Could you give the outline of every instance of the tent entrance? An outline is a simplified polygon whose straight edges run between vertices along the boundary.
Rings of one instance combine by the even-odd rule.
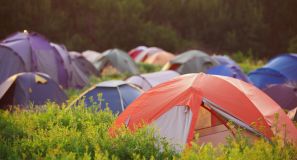
[[[231,136],[235,135],[234,134],[227,124],[227,121],[222,117],[218,115],[205,105],[201,105],[199,111],[197,119],[195,125],[195,134],[199,133],[199,137],[198,140],[194,139],[194,141],[199,143],[200,144],[211,142],[214,146],[220,143],[226,143],[226,137]]]
[[[210,101],[206,99],[203,99],[203,103],[200,108],[199,111],[198,117],[195,124],[195,133],[199,134],[198,144],[206,143],[210,142],[214,145],[216,145],[220,143],[226,143],[226,137],[233,137],[235,134],[235,130],[240,127],[244,129],[242,132],[242,134],[251,138],[252,139],[258,139],[258,137],[264,137],[262,134],[247,124],[233,116],[224,111],[217,105]],[[228,121],[232,122],[235,125],[233,126],[228,125]]]
[[[13,83],[3,96],[0,100],[0,108],[4,109],[8,109],[9,106],[7,106],[14,103],[14,97],[16,85],[17,84]]]

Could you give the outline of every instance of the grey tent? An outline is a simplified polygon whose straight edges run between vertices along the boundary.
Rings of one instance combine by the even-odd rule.
[[[82,54],[85,58],[86,59],[93,64],[96,69],[98,69],[98,68],[100,64],[99,62],[98,64],[98,60],[102,57],[102,54],[98,52],[90,50],[85,50],[87,51],[82,52]]]
[[[168,70],[168,69],[177,71],[178,72],[182,74],[191,73],[206,72],[209,68],[213,66],[218,65],[218,63],[207,54],[201,51],[197,50],[189,50],[191,51],[187,51],[177,56],[163,67],[163,70]]]
[[[25,64],[21,57],[14,51],[8,47],[1,45],[0,46],[0,83],[4,82],[7,78],[15,74],[20,72],[24,72],[26,70],[25,68]]]
[[[68,87],[83,88],[89,81],[87,73],[84,72],[78,65],[71,57],[69,53],[66,48],[62,45],[54,44],[56,43],[51,43],[51,46],[53,46],[55,50],[59,53],[62,58],[63,62],[68,74]]]
[[[180,74],[174,71],[169,70],[167,71],[163,71],[151,73],[143,74],[139,75],[135,75],[128,78],[126,81],[127,82],[131,83],[137,86],[146,91],[147,90],[159,84],[167,81],[174,78],[175,77],[179,76]]]
[[[110,65],[115,68],[119,71],[121,72],[133,74],[139,74],[137,66],[135,63],[126,52],[123,51],[118,49],[111,49],[106,51],[102,54],[102,56],[98,61],[98,69],[101,73],[102,72],[104,68]]]
[[[70,51],[69,53],[71,58],[73,62],[83,73],[89,76],[94,75],[98,75],[98,73],[95,67],[87,60],[86,60],[84,56],[83,56],[79,53],[74,51]]]

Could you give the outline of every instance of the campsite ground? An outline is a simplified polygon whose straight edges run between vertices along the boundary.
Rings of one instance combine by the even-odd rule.
[[[297,147],[288,143],[284,143],[276,137],[270,142],[263,139],[252,143],[252,142],[241,134],[239,129],[237,136],[233,139],[228,139],[228,144],[214,147],[210,144],[202,146],[195,144],[181,153],[177,153],[173,151],[168,143],[163,139],[153,136],[151,128],[147,128],[141,129],[133,133],[124,128],[119,129],[116,136],[111,137],[108,129],[116,117],[108,110],[97,112],[92,112],[96,106],[87,109],[81,104],[74,108],[67,108],[67,106],[58,106],[50,102],[43,109],[34,109],[27,111],[21,111],[17,110],[12,113],[5,111],[0,111],[0,159],[201,159],[205,160],[224,159],[244,159],[261,160],[263,159],[288,160],[296,159],[297,151]],[[251,57],[245,57],[240,54],[236,54],[233,58],[237,61],[246,73],[264,64],[266,60],[256,60]],[[81,90],[68,90],[67,93],[71,101],[90,86],[99,82],[111,79],[126,79],[128,75],[121,74],[105,75],[99,78],[93,77],[90,84]],[[142,72],[150,72],[159,70],[161,67],[143,64],[139,64]]]

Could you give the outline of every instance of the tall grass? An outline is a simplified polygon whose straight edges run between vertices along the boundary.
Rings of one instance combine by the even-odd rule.
[[[146,129],[141,129],[133,133],[124,128],[119,129],[119,136],[111,137],[108,131],[115,117],[109,110],[95,112],[93,107],[87,109],[81,106],[70,108],[60,107],[53,103],[49,103],[41,109],[21,110],[17,110],[11,113],[7,111],[0,111],[0,159],[88,159],[134,159],[135,157],[148,159],[152,157],[159,159],[171,158],[176,154],[165,141],[160,141],[154,136],[150,130]]]
[[[0,110],[0,159],[98,159],[185,159],[222,160],[226,159],[233,160],[243,159],[256,160],[268,159],[269,160],[292,160],[296,159],[297,149],[295,145],[284,143],[276,138],[270,142],[263,140],[263,139],[253,142],[243,136],[239,133],[235,138],[229,138],[228,143],[224,145],[214,146],[210,144],[200,145],[193,143],[191,147],[186,148],[182,153],[178,153],[162,138],[155,136],[150,128],[146,127],[133,132],[123,127],[116,130],[116,136],[110,136],[109,129],[116,117],[110,110],[98,111],[95,107],[85,108],[81,105],[73,108],[68,108],[51,103],[49,103],[45,106],[37,109],[23,110],[16,109],[14,112],[4,111]]]

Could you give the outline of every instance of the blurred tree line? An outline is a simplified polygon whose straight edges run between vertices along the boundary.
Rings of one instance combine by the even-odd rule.
[[[241,51],[247,51],[252,52],[261,56],[271,56],[278,53],[285,52],[297,52],[297,13],[296,9],[297,4],[296,0],[273,1],[267,0],[18,0],[8,1],[2,0],[0,3],[0,35],[1,39],[16,31],[21,31],[25,29],[38,32],[46,36],[52,41],[65,44],[71,50],[81,51],[87,49],[91,49],[100,51],[111,48],[116,47],[128,50],[139,45],[158,46],[172,52],[178,52],[193,48],[197,48],[208,51],[230,52]]]

